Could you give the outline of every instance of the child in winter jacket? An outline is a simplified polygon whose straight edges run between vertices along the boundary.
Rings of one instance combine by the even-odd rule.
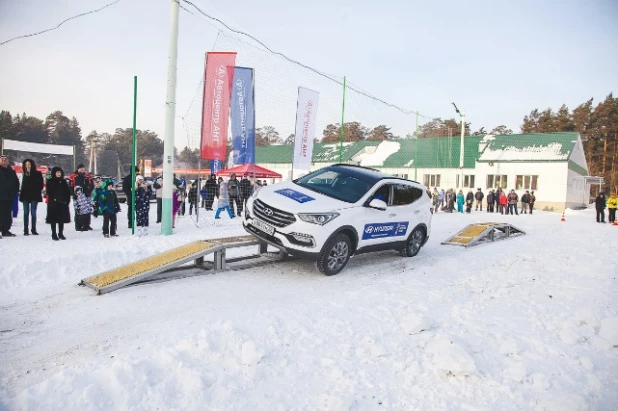
[[[104,180],[101,187],[95,194],[96,198],[95,201],[100,215],[103,215],[103,233],[104,237],[109,238],[111,236],[116,237],[117,235],[116,231],[117,227],[117,213],[120,212],[120,206],[116,194],[113,190],[113,180]]]
[[[76,225],[76,231],[88,231],[91,223],[91,213],[95,210],[91,199],[85,196],[82,186],[75,186],[74,191],[76,197],[74,201],[74,205]]]
[[[457,204],[457,208],[459,213],[463,213],[464,211],[463,204],[464,206],[464,196],[462,190],[460,190],[456,197]]]
[[[189,215],[192,215],[193,209],[195,208],[197,214],[198,203],[197,182],[198,181],[194,181],[191,186],[188,196],[189,204]]]
[[[228,190],[228,186],[221,177],[219,178],[220,190],[218,202],[218,208],[215,215],[215,219],[220,219],[220,215],[221,211],[226,210],[230,218],[232,219],[235,217],[230,207]]]
[[[144,180],[143,176],[139,175],[136,178],[135,206],[136,214],[136,223],[138,232],[138,236],[148,235],[149,218],[150,200],[150,192]]]

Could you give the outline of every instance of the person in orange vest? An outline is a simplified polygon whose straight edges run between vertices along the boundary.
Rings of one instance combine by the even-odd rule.
[[[609,214],[609,223],[612,224],[616,221],[616,211],[618,207],[618,197],[617,197],[615,192],[613,192],[607,201],[607,206]]]

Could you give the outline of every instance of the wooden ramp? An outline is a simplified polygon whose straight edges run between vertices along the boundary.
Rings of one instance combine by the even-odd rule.
[[[486,242],[491,242],[523,235],[526,233],[522,230],[517,228],[510,224],[504,223],[490,223],[484,223],[470,224],[462,230],[442,243],[445,245],[453,245],[467,247]]]
[[[257,258],[267,253],[267,244],[250,235],[244,236],[196,241],[136,262],[110,270],[106,272],[83,279],[79,284],[93,289],[99,294],[104,294],[135,283],[142,282],[156,275],[176,269],[192,261],[194,262],[185,268],[200,268],[213,272],[226,270],[228,262],[237,261],[241,259]],[[226,250],[230,248],[245,247],[259,245],[258,254],[234,259],[226,259]],[[214,262],[204,261],[204,256],[214,253]]]

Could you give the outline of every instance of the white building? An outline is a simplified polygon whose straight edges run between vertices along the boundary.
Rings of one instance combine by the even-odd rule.
[[[464,157],[463,182],[460,182],[459,156],[460,148],[460,137],[452,137],[389,141],[365,141],[354,143],[345,143],[341,152],[338,144],[316,144],[314,148],[312,170],[341,162],[356,164],[379,169],[387,173],[419,181],[432,188],[446,189],[453,188],[466,191],[481,188],[484,193],[499,186],[506,190],[515,189],[520,196],[527,190],[535,192],[537,210],[557,211],[561,212],[566,208],[586,207],[588,203],[591,182],[580,136],[575,132],[482,136],[468,136],[464,138]],[[259,165],[280,173],[287,179],[291,178],[293,145],[282,145],[267,147],[257,147],[256,161]]]

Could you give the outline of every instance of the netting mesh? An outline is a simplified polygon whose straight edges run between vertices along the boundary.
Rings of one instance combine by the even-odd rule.
[[[340,125],[342,116],[343,84],[343,77],[317,72],[312,69],[290,61],[283,57],[267,50],[252,40],[245,38],[241,35],[221,30],[215,44],[214,51],[237,51],[236,65],[255,69],[255,87],[256,129],[271,125],[279,134],[279,143],[283,143],[294,133],[295,127],[298,91],[299,86],[320,92],[316,129],[314,137],[322,141],[327,125]],[[378,126],[383,125],[389,128],[393,138],[406,138],[414,133],[416,126],[416,113],[393,106],[372,97],[348,80],[346,89],[344,119],[345,124],[357,122],[364,128],[365,138],[371,138],[371,130]],[[200,141],[203,86],[201,84],[197,87],[195,96],[183,120],[189,146],[198,149]],[[419,122],[427,121],[428,117],[420,113]]]

